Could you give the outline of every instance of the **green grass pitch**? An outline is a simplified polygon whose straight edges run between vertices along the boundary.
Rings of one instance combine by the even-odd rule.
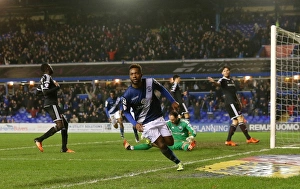
[[[271,178],[239,175],[237,176],[217,174],[213,174],[195,169],[220,162],[239,159],[252,156],[278,154],[299,154],[299,149],[269,149],[269,132],[254,132],[250,133],[252,136],[261,140],[259,144],[246,144],[245,138],[241,132],[236,132],[232,139],[240,145],[233,147],[223,145],[228,133],[198,133],[196,138],[197,142],[197,146],[192,152],[174,151],[177,156],[184,164],[184,171],[178,172],[174,163],[163,156],[157,148],[152,148],[146,151],[126,151],[122,145],[123,141],[117,133],[70,133],[68,147],[77,152],[72,154],[60,153],[61,138],[59,132],[43,142],[44,149],[43,153],[39,152],[32,140],[41,134],[10,134],[4,133],[0,134],[0,157],[1,161],[0,166],[1,173],[0,188],[6,189],[13,188],[24,188],[33,189],[37,188],[48,189],[62,188],[113,189],[147,189],[156,188],[167,189],[171,188],[190,189],[241,189],[264,189],[268,188],[277,189],[296,189],[300,188],[300,176],[296,176],[287,178]],[[133,133],[125,133],[126,137],[131,144],[135,144]]]

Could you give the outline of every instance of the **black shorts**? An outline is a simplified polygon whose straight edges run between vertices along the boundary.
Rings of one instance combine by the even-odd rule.
[[[242,114],[241,111],[240,105],[236,103],[232,103],[234,104],[226,104],[225,107],[231,119],[232,119],[236,118]]]
[[[54,122],[60,120],[62,120],[61,115],[63,114],[61,109],[56,105],[48,105],[50,106],[45,106],[44,108],[45,110],[50,116]]]

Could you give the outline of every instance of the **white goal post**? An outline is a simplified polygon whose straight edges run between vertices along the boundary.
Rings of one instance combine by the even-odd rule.
[[[273,25],[271,28],[271,78],[270,111],[270,148],[300,148],[300,63],[299,59],[300,57],[299,53],[300,45],[300,34],[288,31]]]

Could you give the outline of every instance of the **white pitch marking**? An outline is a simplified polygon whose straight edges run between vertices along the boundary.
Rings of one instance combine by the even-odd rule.
[[[96,179],[88,181],[81,182],[77,183],[60,185],[56,186],[48,187],[50,188],[44,188],[47,189],[66,188],[70,187],[96,183],[103,181],[114,180],[128,177],[129,176],[135,176],[148,173],[160,171],[176,167],[177,166],[173,166],[171,167],[167,167],[158,169],[154,169],[141,172],[135,172],[119,176],[101,179]],[[223,159],[225,158],[239,156],[253,153],[260,152],[268,151],[271,149],[260,149],[262,150],[254,151],[250,151],[242,153],[234,154],[230,155],[222,156],[206,159],[195,161],[186,162],[183,164],[191,164],[208,161],[219,159]]]
[[[73,143],[69,145],[71,146],[81,145],[94,144],[99,144],[106,143],[117,142],[115,141],[107,141],[103,142],[94,142],[78,143]],[[27,149],[36,148],[36,146],[27,146],[29,147],[24,147],[8,148],[4,148],[0,149],[0,151],[4,151],[17,150]],[[43,147],[55,147],[60,146],[62,145],[58,145],[58,144],[56,145],[43,145]]]
[[[92,162],[99,161],[103,161],[108,162],[106,161],[119,162],[169,162],[169,160],[141,160],[123,159],[89,159],[75,159],[71,158],[66,160],[69,161],[83,161],[87,162],[88,161]],[[0,156],[0,160],[5,161],[14,161],[18,160],[23,161],[63,161],[67,159],[63,159],[54,158],[46,159],[34,158],[36,159],[30,158],[1,158]]]

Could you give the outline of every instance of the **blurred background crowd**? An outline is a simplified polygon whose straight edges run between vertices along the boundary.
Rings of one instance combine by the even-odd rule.
[[[0,22],[0,65],[40,64],[45,63],[55,64],[60,63],[113,62],[157,60],[240,58],[261,57],[262,46],[270,44],[270,26],[274,24],[293,32],[299,32],[300,17],[297,13],[300,6],[294,0],[282,0],[261,2],[256,0],[250,1],[228,1],[224,0],[200,1],[191,0],[187,2],[177,1],[170,1],[160,2],[155,0],[147,2],[142,2],[135,1],[130,4],[125,1],[81,1],[77,0],[71,1],[29,1],[20,0],[1,7]],[[117,95],[121,95],[127,85],[120,86],[75,83],[61,85],[62,89],[59,96],[59,104],[70,122],[108,122],[104,110],[104,103],[108,96],[109,91],[113,89],[117,91]],[[11,95],[7,95],[5,85],[0,85],[0,113],[2,122],[46,122],[51,121],[42,108],[42,99],[38,97],[28,88],[20,88]],[[224,121],[223,96],[219,89],[215,89],[207,82],[202,80],[197,82],[187,82],[183,98],[191,113],[191,122],[210,121]],[[250,119],[259,116],[269,116],[269,109],[270,79],[256,79],[246,86],[244,81],[237,81],[239,85],[239,97],[243,105],[243,111]],[[163,99],[162,108],[166,114],[170,105]],[[210,112],[216,112],[211,120]],[[256,2],[255,6],[251,9],[251,3]],[[169,88],[170,83],[163,83]],[[293,7],[291,12],[289,6]],[[60,7],[56,4],[60,2]]]
[[[162,60],[187,59],[230,58],[243,58],[259,56],[259,50],[265,45],[270,45],[270,26],[277,23],[282,27],[290,31],[299,31],[299,15],[278,13],[274,10],[286,1],[277,4],[271,3],[272,11],[260,11],[258,7],[256,11],[246,11],[242,9],[243,5],[238,4],[233,7],[225,9],[225,5],[220,4],[221,0],[214,0],[218,4],[210,3],[202,4],[197,1],[191,1],[187,7],[176,7],[161,3],[159,9],[151,8],[149,3],[149,8],[145,10],[133,8],[129,9],[121,9],[123,1],[119,1],[118,8],[105,11],[89,9],[84,11],[78,8],[64,12],[52,13],[50,7],[40,8],[37,16],[27,13],[20,15],[8,10],[3,11],[4,22],[0,22],[0,64],[27,64],[54,63],[69,63],[115,61]],[[176,1],[178,6],[182,5],[181,1]]]
[[[114,84],[115,83],[105,84],[94,84],[90,83],[86,84],[78,83],[73,84],[61,84],[61,88],[58,99],[59,105],[64,112],[69,122],[74,123],[83,123],[108,122],[105,112],[105,101],[109,96],[110,90],[115,90],[117,96],[121,96],[126,89],[128,84],[124,83]],[[190,123],[207,122],[227,122],[228,118],[224,106],[224,97],[220,88],[215,88],[206,80],[195,82],[185,82],[185,89],[183,95],[184,102],[188,108],[191,116]],[[35,95],[35,91],[25,87],[15,90],[13,95],[6,95],[6,91],[4,87],[0,85],[0,96],[2,97],[0,103],[0,119],[2,123],[16,122],[19,123],[25,122],[30,123],[47,122],[51,122],[52,120],[43,109],[43,98]],[[270,87],[270,80],[253,80],[245,85],[244,81],[237,81],[239,91],[238,96],[241,100],[243,113],[250,119],[259,119],[264,122],[268,121],[269,113]],[[170,109],[170,103],[166,98],[158,95],[162,101],[161,106],[166,120]],[[169,90],[171,86],[171,83],[166,81],[161,83]]]

